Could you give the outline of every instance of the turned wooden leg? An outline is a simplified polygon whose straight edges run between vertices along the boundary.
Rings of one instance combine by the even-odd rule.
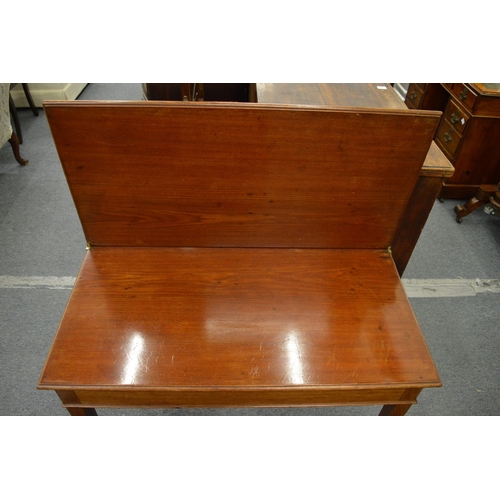
[[[97,411],[93,408],[87,408],[79,406],[71,406],[73,405],[80,404],[80,401],[74,391],[68,390],[56,390],[57,394],[71,416],[97,416]]]
[[[28,165],[29,161],[24,159],[20,156],[19,140],[15,132],[13,132],[11,137],[9,140],[9,144],[10,142],[13,152],[14,156],[17,162],[22,166]]]
[[[462,220],[462,218],[468,215],[475,210],[480,207],[490,202],[490,197],[494,195],[494,194],[497,189],[497,185],[481,185],[478,190],[478,191],[474,197],[467,201],[465,205],[456,205],[454,210],[457,216],[456,220],[459,224]]]

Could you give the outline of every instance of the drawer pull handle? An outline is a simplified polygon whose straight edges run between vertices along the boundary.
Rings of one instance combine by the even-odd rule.
[[[462,101],[465,101],[467,98],[467,89],[464,89],[460,92],[459,96]]]
[[[444,133],[444,138],[445,142],[449,143],[450,141],[451,143],[452,139],[451,135],[447,132]]]
[[[413,100],[415,100],[417,96],[418,95],[414,92],[413,91],[410,95],[410,99]]]
[[[461,114],[457,111],[451,115],[451,122],[454,124],[459,122],[460,120]]]

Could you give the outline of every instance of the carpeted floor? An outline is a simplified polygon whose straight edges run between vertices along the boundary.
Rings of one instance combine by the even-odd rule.
[[[85,241],[73,203],[60,166],[43,110],[37,118],[26,108],[19,111],[25,143],[21,146],[22,156],[30,160],[29,166],[21,167],[15,162],[9,144],[0,149],[0,276],[25,278],[34,276],[59,278],[76,276],[85,250]],[[408,415],[500,415],[500,293],[486,292],[474,296],[460,297],[447,296],[411,298],[411,303],[428,343],[443,382],[442,388],[423,391],[418,404],[411,408]],[[42,284],[12,287],[0,285],[0,415],[67,415],[54,392],[38,392],[35,387],[71,289],[70,285],[46,286]],[[478,210],[457,224],[453,214],[454,199],[436,203],[404,275],[404,279],[437,280],[465,278],[498,280],[500,276],[500,218]],[[344,408],[183,410],[98,410],[101,415],[377,415],[379,407]],[[78,99],[134,100],[142,98],[141,84],[89,84]]]

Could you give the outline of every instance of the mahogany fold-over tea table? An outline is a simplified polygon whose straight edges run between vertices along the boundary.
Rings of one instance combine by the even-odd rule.
[[[281,105],[204,103],[55,101],[43,103],[54,140],[88,243],[88,249],[37,387],[56,391],[70,415],[94,415],[97,407],[277,407],[355,405],[381,405],[383,415],[404,415],[423,388],[441,386],[439,376],[403,288],[389,247],[416,183],[439,120],[439,112]]]

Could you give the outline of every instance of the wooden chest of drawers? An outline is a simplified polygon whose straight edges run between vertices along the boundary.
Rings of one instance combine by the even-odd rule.
[[[440,198],[468,199],[474,195],[481,184],[497,184],[500,180],[500,84],[448,83],[442,84],[410,84],[405,102],[408,107],[422,109],[436,109],[439,98],[433,97],[433,103],[424,99],[427,93],[440,96],[445,91],[444,113],[434,140],[455,168],[455,174],[446,181],[439,194]],[[437,91],[435,85],[440,85],[442,91]]]
[[[420,109],[444,111],[449,96],[446,90],[438,83],[411,83],[406,94],[405,103],[409,109]]]

